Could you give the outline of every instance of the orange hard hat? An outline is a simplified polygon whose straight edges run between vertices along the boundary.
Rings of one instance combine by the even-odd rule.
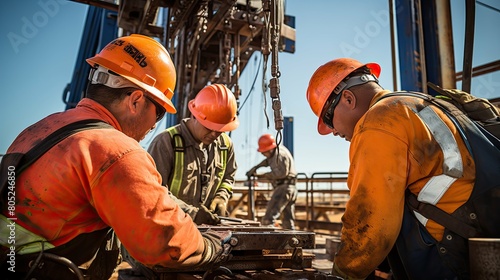
[[[270,150],[277,147],[277,145],[274,138],[271,134],[264,134],[259,138],[258,143],[258,145],[259,147],[257,151],[262,153]]]
[[[310,106],[315,115],[319,117],[318,124],[318,132],[323,135],[333,132],[323,123],[322,116],[324,107],[331,94],[335,94],[334,91],[345,78],[350,74],[361,67],[366,66],[370,71],[374,75],[378,78],[382,69],[379,64],[373,63],[363,64],[355,59],[347,58],[340,58],[328,62],[317,69],[312,76],[307,89],[306,96]]]
[[[221,132],[231,131],[235,129],[239,126],[239,121],[237,117],[237,105],[235,96],[225,85],[219,84],[213,84],[203,88],[196,96],[193,100],[189,101],[188,108],[193,115],[202,125],[211,130]]]
[[[176,71],[170,56],[164,46],[152,38],[143,35],[135,34],[118,38],[111,42],[96,55],[86,60],[92,67],[102,66],[126,79],[146,91],[148,95],[164,108],[168,113],[176,113],[176,110],[171,100],[173,96],[176,83]]]

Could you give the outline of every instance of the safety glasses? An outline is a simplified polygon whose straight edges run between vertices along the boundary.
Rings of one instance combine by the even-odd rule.
[[[326,109],[322,117],[324,124],[333,130],[334,128],[333,123],[334,111],[340,100],[342,93],[341,91],[339,94],[334,94],[334,92],[333,91],[326,103],[324,108],[326,108]]]
[[[166,112],[165,108],[159,104],[146,94],[144,96],[152,103],[155,105],[156,115],[156,122],[159,122],[164,116]]]
[[[334,127],[333,124],[334,111],[340,100],[343,91],[352,87],[370,82],[372,81],[378,83],[378,79],[372,74],[363,74],[359,76],[347,77],[337,85],[330,94],[329,98],[325,104],[324,109],[325,111],[322,117],[323,123],[328,127],[333,130]]]

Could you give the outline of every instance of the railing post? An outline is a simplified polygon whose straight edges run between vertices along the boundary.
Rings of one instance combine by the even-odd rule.
[[[253,221],[255,221],[255,207],[254,194],[254,190],[253,185],[255,181],[251,176],[248,176],[247,178],[249,190],[248,197],[248,218]]]

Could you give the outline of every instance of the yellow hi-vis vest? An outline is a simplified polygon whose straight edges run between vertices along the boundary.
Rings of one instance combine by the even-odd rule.
[[[167,129],[168,132],[173,140],[174,144],[175,159],[174,166],[174,171],[171,177],[170,186],[170,191],[174,196],[178,196],[182,182],[184,166],[184,140],[178,130],[175,126]],[[227,163],[227,151],[230,144],[229,136],[223,132],[221,135],[222,142],[222,146],[220,148],[222,163],[222,167],[218,175],[220,179],[222,178],[225,172]],[[217,190],[221,185],[222,179],[219,182],[216,188]]]
[[[46,250],[56,247],[53,245],[44,238],[36,234],[35,234],[16,223],[14,219],[10,219],[0,214],[0,245],[7,248],[11,247],[15,248],[16,253],[21,255],[38,252],[42,251],[42,245],[44,250]]]

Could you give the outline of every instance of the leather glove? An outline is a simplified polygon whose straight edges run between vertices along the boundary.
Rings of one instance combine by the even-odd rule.
[[[206,231],[201,233],[204,239],[205,249],[203,253],[201,261],[198,268],[203,268],[203,270],[208,270],[212,267],[219,265],[221,263],[229,260],[231,256],[230,254],[232,247],[229,243],[232,235],[232,231],[216,231],[209,229]]]
[[[256,172],[257,168],[255,167],[254,167],[250,169],[246,174],[247,177],[251,177]]]
[[[217,214],[212,213],[206,206],[202,205],[200,205],[199,209],[194,219],[194,221],[197,225],[206,224],[210,225],[214,225],[219,224],[220,220]]]
[[[228,216],[227,209],[227,200],[220,196],[215,196],[215,197],[212,201],[210,207],[210,211],[220,216]]]

